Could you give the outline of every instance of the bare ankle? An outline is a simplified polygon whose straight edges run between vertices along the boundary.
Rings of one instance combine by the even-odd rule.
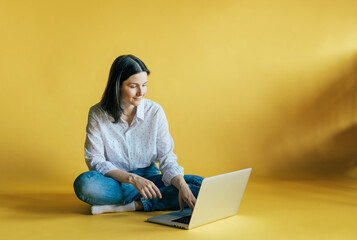
[[[136,200],[138,201],[135,201],[135,205],[136,211],[140,211],[144,210],[144,207],[141,201],[140,200]]]

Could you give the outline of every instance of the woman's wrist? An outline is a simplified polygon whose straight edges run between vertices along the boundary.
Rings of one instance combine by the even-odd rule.
[[[179,190],[187,188],[188,186],[182,175],[178,175],[176,176],[171,180],[171,184],[173,185]]]
[[[179,190],[185,188],[189,187],[188,186],[188,185],[185,180],[181,181],[180,180],[179,186]]]
[[[134,184],[138,176],[138,175],[131,173],[129,173],[127,178],[127,182],[130,184]]]
[[[118,181],[119,182],[125,183],[129,183],[131,184],[135,182],[138,175],[131,173],[120,170],[116,169],[118,170],[113,170],[106,173],[105,175],[106,177],[110,177]]]

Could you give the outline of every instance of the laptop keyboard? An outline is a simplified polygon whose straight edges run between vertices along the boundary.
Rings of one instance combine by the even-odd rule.
[[[185,216],[177,219],[171,220],[174,222],[182,223],[187,224],[189,223],[192,215],[188,215],[190,216]]]

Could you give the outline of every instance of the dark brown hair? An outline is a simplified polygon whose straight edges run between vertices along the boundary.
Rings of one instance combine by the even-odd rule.
[[[103,94],[102,98],[100,102],[102,108],[115,119],[113,123],[118,123],[121,114],[123,110],[120,105],[121,101],[121,96],[120,91],[123,81],[127,80],[131,76],[137,73],[145,71],[149,76],[150,72],[143,62],[138,58],[132,55],[123,55],[116,58],[113,63],[111,67],[106,88]]]

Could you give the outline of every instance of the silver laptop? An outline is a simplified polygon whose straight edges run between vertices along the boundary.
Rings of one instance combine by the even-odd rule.
[[[206,178],[203,180],[197,199],[193,213],[190,208],[185,208],[183,212],[177,211],[149,218],[145,221],[166,225],[184,229],[190,229],[212,222],[235,215],[238,211],[251,171],[251,168],[241,170],[224,174]]]

